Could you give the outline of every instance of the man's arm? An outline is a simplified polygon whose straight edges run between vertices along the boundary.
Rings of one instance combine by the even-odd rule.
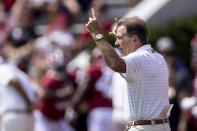
[[[83,72],[79,74],[83,77],[81,77],[76,80],[78,85],[76,90],[73,96],[72,95],[71,106],[74,108],[76,108],[81,102],[84,98],[83,98],[85,95],[87,93],[90,82],[90,77],[88,73]]]
[[[29,99],[28,95],[27,95],[22,86],[18,80],[14,78],[14,79],[11,80],[9,84],[16,89],[19,93],[24,99],[27,104],[30,104],[31,102]]]
[[[40,89],[39,93],[38,94],[39,98],[42,99],[48,98],[55,99],[64,100],[68,98],[72,95],[74,91],[73,86],[69,85],[66,85],[68,86],[64,88],[52,89]]]
[[[10,81],[9,85],[10,85],[17,90],[17,91],[22,97],[25,101],[27,105],[27,110],[28,112],[32,112],[34,109],[36,105],[33,103],[31,101],[23,88],[19,81],[15,78],[14,78]]]
[[[99,49],[100,49],[101,53],[102,56],[108,66],[116,72],[125,73],[126,71],[126,65],[123,59],[119,58],[121,57],[119,56],[111,45],[112,44],[109,44],[105,39],[101,39],[103,40],[96,41],[96,44]]]
[[[98,40],[96,41],[96,45],[97,45],[101,52],[101,54],[107,65],[112,69],[117,72],[124,73],[126,72],[126,65],[124,61],[125,60],[122,60],[111,45],[103,38],[104,39]],[[96,35],[97,34],[99,34],[101,32],[99,28],[98,22],[94,14],[94,10],[92,10],[92,13],[93,17],[90,17],[88,23],[87,22],[86,26],[88,30],[92,36],[95,41]]]

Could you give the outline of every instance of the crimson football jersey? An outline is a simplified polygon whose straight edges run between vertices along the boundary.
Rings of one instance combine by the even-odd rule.
[[[68,98],[63,98],[56,96],[58,97],[52,96],[47,96],[42,99],[42,100],[39,107],[40,111],[48,118],[52,120],[58,120],[64,117],[66,106],[68,102]],[[67,88],[68,86],[72,86],[72,80],[70,80],[70,79],[66,81],[59,79],[57,75],[53,73],[46,73],[43,78],[42,81],[42,88],[47,91],[54,92],[58,90],[63,90]]]
[[[112,90],[111,86],[112,78],[112,73],[113,71],[106,66],[101,65],[97,64],[91,64],[87,71],[90,77],[89,89],[88,98],[90,106],[90,110],[91,109],[98,107],[112,107],[112,101],[111,94]]]

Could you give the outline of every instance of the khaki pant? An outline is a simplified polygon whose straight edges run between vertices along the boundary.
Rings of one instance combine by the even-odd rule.
[[[24,113],[20,113],[8,112],[4,114],[3,115],[1,118],[0,131],[33,131],[34,129],[34,118],[32,114]]]
[[[164,123],[166,124],[162,124],[150,125],[141,125],[131,126],[130,128],[126,128],[125,131],[171,131],[171,130],[168,123]]]

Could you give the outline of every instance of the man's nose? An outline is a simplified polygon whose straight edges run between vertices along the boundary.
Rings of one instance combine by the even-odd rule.
[[[115,46],[118,46],[119,48],[120,44],[118,40],[117,39],[115,42]]]

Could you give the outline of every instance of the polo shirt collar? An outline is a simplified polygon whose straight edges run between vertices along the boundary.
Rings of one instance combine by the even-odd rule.
[[[145,44],[147,45],[144,45],[137,49],[135,52],[138,52],[143,50],[152,49],[152,48],[150,44]]]

